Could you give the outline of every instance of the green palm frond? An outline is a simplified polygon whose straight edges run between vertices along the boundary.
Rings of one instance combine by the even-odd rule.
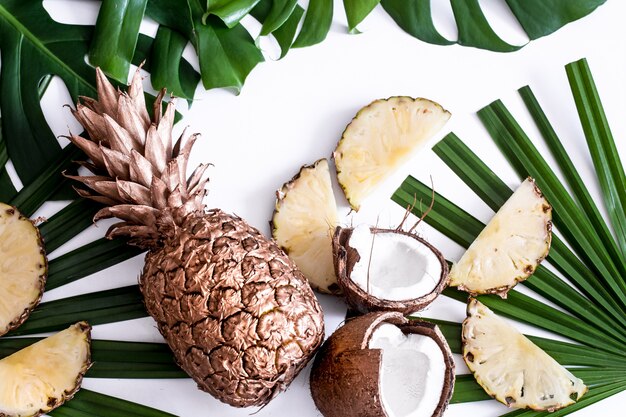
[[[54,417],[117,417],[121,416],[128,417],[175,417],[175,415],[152,408],[106,395],[87,390],[81,389],[74,397],[73,399],[57,409],[48,414]]]
[[[87,372],[86,377],[99,378],[188,378],[187,374],[182,371],[176,364],[170,348],[164,343],[128,342],[123,341],[101,340],[92,340],[92,357],[93,365]],[[0,359],[41,340],[41,338],[11,338],[0,341]]]
[[[606,222],[531,89],[523,86],[519,92],[570,189],[571,194],[503,103],[498,100],[480,110],[478,115],[489,134],[521,179],[532,175],[553,208],[553,220],[558,230],[553,233],[552,248],[546,261],[556,268],[560,274],[553,273],[544,265],[539,266],[532,277],[521,284],[560,307],[556,309],[518,291],[510,291],[507,301],[495,296],[480,296],[481,301],[498,314],[548,331],[567,338],[567,342],[535,337],[529,338],[590,385],[590,391],[576,404],[553,413],[518,410],[506,414],[507,417],[564,416],[626,389],[626,298],[624,243],[626,236],[624,226],[626,193],[624,189],[624,171],[586,59],[566,65],[567,75],[610,219],[610,225]],[[433,151],[465,184],[493,210],[497,211],[512,193],[511,189],[467,146],[452,132],[434,146]],[[435,203],[425,221],[463,247],[468,247],[485,225],[441,194],[435,193]],[[409,175],[391,198],[403,207],[412,207],[414,215],[422,217],[421,208],[412,206],[414,201],[429,201],[434,190]],[[458,375],[453,402],[479,401],[489,398],[470,375]],[[460,324],[434,320],[440,325],[453,350],[460,352]],[[444,294],[463,303],[468,295],[448,288]]]

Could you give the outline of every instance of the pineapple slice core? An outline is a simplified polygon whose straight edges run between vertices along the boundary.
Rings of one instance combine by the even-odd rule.
[[[90,365],[90,326],[84,322],[80,322],[61,332],[40,341],[0,360],[0,415],[14,417],[27,417],[39,415],[54,409],[73,396],[79,387],[83,376]]]
[[[442,108],[439,104],[423,98],[399,97],[392,97],[385,100],[377,100],[360,110],[345,130],[334,153],[338,179],[352,208],[358,210],[363,200],[398,168],[411,157],[413,153],[422,148],[431,137],[440,130],[450,117],[450,113]]]
[[[551,207],[543,196],[533,180],[529,178],[525,180],[500,209],[474,241],[458,262],[450,270],[450,285],[474,294],[496,293],[505,298],[508,291],[519,282],[523,281],[533,274],[538,265],[548,254],[551,241]]]
[[[38,303],[43,292],[47,270],[47,264],[42,242],[38,230],[29,219],[25,218],[13,207],[0,203],[0,335],[4,334],[16,327],[24,321],[30,312]]]
[[[489,395],[493,396],[499,401],[510,407],[552,411],[574,404],[573,395],[578,399],[588,390],[582,380],[576,377],[531,341],[477,300],[471,298],[467,311],[468,315],[462,326],[463,354],[465,361],[479,383]]]
[[[382,404],[389,417],[431,417],[439,404],[445,380],[446,366],[443,352],[437,343],[430,337],[418,334],[403,334],[399,327],[385,322],[378,327],[373,333],[369,342],[369,349],[382,349],[382,361],[380,377],[380,389]]]
[[[277,193],[276,209],[272,221],[272,234],[277,243],[290,257],[309,281],[313,288],[321,292],[335,294],[339,291],[333,264],[332,249],[332,234],[338,222],[337,208],[333,192],[327,159],[318,160],[314,165],[303,167],[295,178],[284,185]]]

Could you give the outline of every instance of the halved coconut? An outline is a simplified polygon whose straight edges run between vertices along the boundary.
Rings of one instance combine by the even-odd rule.
[[[426,308],[445,288],[448,282],[448,267],[443,255],[432,245],[417,235],[399,230],[382,229],[361,225],[354,228],[337,228],[333,240],[333,249],[336,272],[339,285],[343,290],[349,305],[352,309],[362,313],[370,311],[398,311],[406,315]]]
[[[15,207],[0,203],[0,335],[5,334],[23,323],[40,300],[43,294],[47,273],[47,261],[42,239],[38,229],[29,219],[20,214]]]
[[[509,407],[516,408],[528,408],[540,411],[553,411],[575,403],[588,390],[581,379],[577,378],[539,347],[477,300],[470,299],[467,309],[467,317],[462,326],[463,357],[478,382],[488,394]]]
[[[436,325],[421,321],[408,321],[398,312],[376,312],[349,320],[324,343],[314,362],[310,378],[312,395],[316,405],[325,417],[365,416],[370,417],[422,417],[441,416],[445,410],[451,397],[454,384],[454,363],[449,346]]]
[[[332,260],[332,233],[337,224],[337,209],[332,187],[327,159],[321,159],[312,165],[302,167],[299,173],[290,181],[284,184],[277,192],[277,199],[271,225],[273,237],[281,248],[292,258],[314,289],[324,293],[336,294],[340,292],[338,287]]]
[[[13,417],[26,417],[37,416],[48,412],[58,407],[73,397],[80,387],[84,375],[90,366],[90,333],[91,327],[85,322],[80,322],[65,330],[38,342],[0,360],[0,416]]]
[[[505,299],[509,290],[532,275],[539,264],[548,254],[551,242],[552,209],[532,178],[527,178],[498,211],[456,264],[452,266],[450,273],[450,285],[468,292],[472,295],[494,293]]]
[[[412,154],[423,147],[432,136],[440,130],[450,117],[450,113],[433,101],[422,98],[400,97],[389,97],[391,98],[377,100],[360,110],[345,130],[334,152],[338,180],[352,208],[358,211],[362,202],[380,183],[386,179],[399,167],[410,158]]]

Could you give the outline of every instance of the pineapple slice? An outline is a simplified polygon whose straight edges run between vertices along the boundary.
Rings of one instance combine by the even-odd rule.
[[[27,218],[21,215],[17,209],[11,206],[0,203],[0,336],[17,327],[24,322],[32,310],[39,302],[43,293],[47,272],[47,262],[42,240],[37,227]]]
[[[479,294],[494,293],[506,298],[508,291],[518,283],[532,275],[539,264],[548,254],[551,241],[551,224],[552,209],[531,177],[527,178],[505,203],[482,231],[457,263],[452,266],[450,274],[450,284],[473,295]]]
[[[80,322],[57,334],[40,341],[0,360],[0,416],[15,417],[25,417],[38,416],[58,407],[66,401],[72,398],[79,388],[84,374],[90,366],[90,326],[85,322]]]
[[[393,97],[375,101],[360,110],[345,130],[334,153],[337,170],[338,181],[343,189],[347,199],[353,209],[358,211],[363,200],[383,181],[387,178],[416,151],[422,147],[450,119],[450,113],[434,102],[423,98],[399,97]]]
[[[511,408],[528,408],[539,411],[554,411],[574,403],[586,393],[587,389],[582,380],[576,377],[531,341],[477,300],[470,299],[467,310],[467,317],[462,326],[463,356],[466,363],[478,382],[487,393]]]
[[[333,192],[327,159],[322,159],[310,166],[304,166],[297,175],[277,192],[277,199],[274,214],[272,220],[272,234],[277,243],[294,261],[314,289],[324,293],[336,294],[340,292],[335,273],[332,252],[332,234],[338,222],[337,208]]]

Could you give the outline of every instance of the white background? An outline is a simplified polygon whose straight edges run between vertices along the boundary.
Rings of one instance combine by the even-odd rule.
[[[520,182],[492,143],[475,115],[475,111],[501,97],[534,138],[538,137],[515,90],[530,83],[594,194],[600,197],[564,70],[564,64],[587,56],[620,150],[624,151],[626,97],[625,1],[610,0],[593,14],[514,53],[503,54],[456,46],[443,47],[425,44],[403,33],[379,7],[360,25],[361,35],[348,35],[341,2],[336,2],[335,20],[327,40],[319,46],[291,51],[283,61],[261,63],[252,73],[239,97],[225,91],[198,91],[197,99],[188,112],[182,102],[183,123],[202,133],[191,163],[212,162],[210,190],[206,205],[236,213],[268,234],[275,190],[294,175],[302,165],[330,155],[343,130],[358,109],[375,99],[398,95],[421,96],[437,101],[453,113],[452,119],[434,141],[453,130],[513,188]],[[260,416],[319,416],[308,392],[308,368],[288,389],[262,410],[229,408],[198,390],[190,380],[115,380],[85,379],[84,387],[139,402],[183,416],[247,416],[254,412]],[[346,203],[338,188],[336,194],[343,223],[377,223],[382,226],[397,225],[404,212],[388,198],[408,173],[428,182],[431,175],[436,189],[482,220],[486,222],[493,213],[430,151],[423,151],[367,201],[358,215],[349,217]],[[44,301],[136,283],[143,260],[139,257],[46,294]],[[93,337],[103,339],[162,341],[151,318],[95,327]],[[56,82],[44,99],[44,112],[57,135],[76,125],[68,111],[60,107],[70,100],[61,83]],[[502,0],[482,0],[487,16],[504,39],[517,44],[527,41]],[[48,1],[46,6],[58,21],[86,24],[94,23],[99,2]],[[451,406],[445,416],[498,416],[508,409],[494,401]],[[464,305],[440,297],[424,315],[459,321],[464,318]],[[617,416],[626,397],[623,393],[581,411],[575,416]],[[320,297],[326,316],[327,334],[335,330],[342,320],[346,309],[340,299]],[[448,1],[437,0],[433,3],[437,27],[451,39],[456,35]],[[459,247],[427,226],[420,229],[423,236],[440,247],[448,259],[457,259],[462,252]],[[52,258],[103,235],[106,226],[94,227],[52,254]],[[155,26],[147,21],[141,31],[154,36]],[[271,41],[264,41],[269,58],[277,53]],[[40,214],[51,214],[60,204],[47,206]],[[524,332],[546,335],[535,329],[518,325]],[[457,362],[459,372],[468,372],[461,360]],[[258,30],[254,22],[246,21],[247,28]],[[192,50],[185,55],[195,62]]]

